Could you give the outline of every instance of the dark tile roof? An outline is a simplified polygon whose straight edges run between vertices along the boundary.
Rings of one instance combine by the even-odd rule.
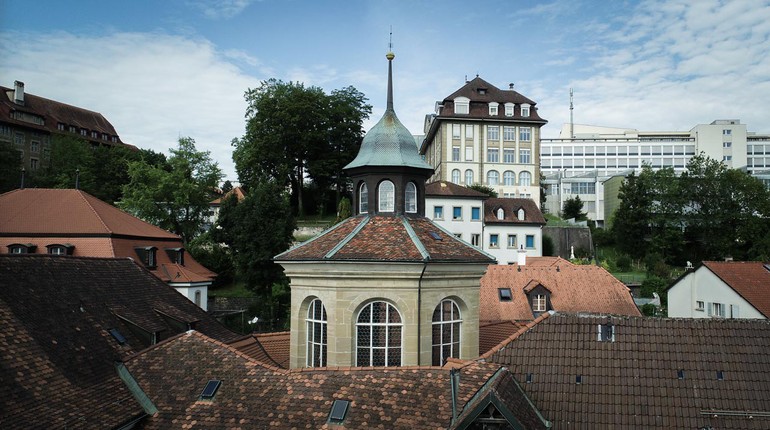
[[[400,261],[423,262],[427,261],[440,262],[494,262],[493,258],[450,234],[428,219],[423,217],[385,216],[371,216],[364,215],[349,218],[313,239],[275,257],[276,261],[317,261],[321,260],[340,261]]]
[[[745,262],[739,261],[723,262],[707,261],[702,263],[706,267],[740,295],[767,318],[770,318],[770,266],[768,263],[756,262]]]
[[[425,185],[425,193],[426,197],[461,197],[479,199],[487,199],[489,196],[471,188],[459,185],[446,181],[437,181]]]
[[[541,285],[550,292],[550,302],[554,310],[561,312],[589,312],[639,316],[640,312],[634,303],[628,288],[603,268],[591,265],[573,265],[569,263],[562,265],[529,265],[530,258],[526,266],[510,265],[490,265],[485,275],[481,278],[480,301],[480,321],[524,321],[533,319],[533,313],[525,293],[525,288]],[[500,301],[498,288],[511,288],[512,301]]]
[[[558,313],[544,316],[514,337],[498,351],[487,357],[487,361],[507,366],[545,417],[552,422],[555,429],[561,428],[756,429],[770,428],[770,353],[770,322],[761,320],[705,319],[675,319],[563,314]],[[614,342],[598,341],[598,326],[610,322],[614,325]],[[576,376],[582,376],[581,383],[576,383]],[[526,383],[527,375],[531,375],[531,383]]]
[[[177,427],[183,422],[197,428],[343,428],[444,429],[452,426],[452,398],[450,376],[452,370],[433,367],[301,369],[288,371],[261,364],[235,349],[195,332],[188,332],[149,349],[125,362],[126,367],[160,412],[143,422],[143,428],[149,429]],[[485,395],[488,390],[506,391],[510,382],[493,384],[495,375],[505,375],[507,371],[494,364],[474,362],[459,368],[458,414],[463,414],[467,403]],[[535,413],[522,391],[505,402],[528,422]],[[328,418],[333,402],[338,399],[351,401],[343,425],[328,424]],[[199,394],[210,379],[222,380],[222,384],[212,400],[199,400]],[[530,411],[517,408],[522,404],[529,404]]]
[[[62,123],[68,126],[74,126],[92,131],[96,131],[100,134],[99,139],[93,139],[88,136],[77,136],[92,140],[97,140],[105,144],[113,145],[111,138],[118,135],[112,124],[100,113],[41,97],[25,92],[23,105],[16,104],[13,100],[14,89],[0,86],[0,117],[5,122],[29,128],[35,128],[53,133],[62,133],[58,129],[58,124]],[[39,125],[24,121],[13,119],[10,114],[13,110],[30,113],[43,117],[46,125]],[[109,135],[109,140],[101,140],[102,133]]]
[[[513,90],[502,90],[479,77],[476,77],[448,96],[441,102],[444,106],[440,113],[440,117],[450,117],[477,118],[481,117],[493,119],[527,121],[543,123],[548,122],[539,117],[534,101]],[[529,117],[522,117],[519,107],[515,108],[514,117],[505,117],[504,112],[504,103],[527,104],[531,106]],[[470,114],[454,114],[454,100],[458,97],[465,97],[470,99]],[[498,116],[490,116],[488,106],[489,102],[496,102],[500,104]],[[487,90],[482,94],[479,90]]]
[[[490,198],[484,202],[485,224],[530,224],[545,225],[546,221],[542,213],[533,200],[526,198]],[[503,220],[497,218],[497,210],[501,208],[505,211]],[[518,220],[518,209],[524,209],[524,220]]]
[[[236,336],[184,297],[130,260],[32,255],[0,255],[0,385],[0,426],[22,428],[63,428],[67,426],[82,428],[112,428],[143,414],[143,410],[130,394],[116,372],[115,361],[144,348],[149,344],[137,326],[159,332],[161,340],[186,330],[176,319],[193,321],[196,329],[223,340],[232,340]],[[116,328],[127,340],[122,346],[108,332]]]

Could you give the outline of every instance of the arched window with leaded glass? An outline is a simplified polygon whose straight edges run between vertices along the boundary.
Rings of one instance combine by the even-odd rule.
[[[417,192],[416,185],[410,181],[406,186],[405,191],[405,213],[417,213]]]
[[[362,182],[360,187],[359,196],[359,214],[366,214],[368,211],[368,188],[365,182]]]
[[[395,187],[393,182],[386,180],[381,182],[379,186],[378,200],[379,204],[378,206],[379,212],[394,212],[395,206]]]
[[[400,366],[402,358],[403,330],[403,321],[396,307],[389,303],[382,301],[374,301],[367,304],[359,311],[356,321],[356,366]]]
[[[435,308],[432,319],[432,364],[435,366],[443,366],[449,357],[459,358],[460,354],[461,329],[462,319],[458,305],[454,300],[449,299],[445,299]]]
[[[327,364],[327,317],[325,308],[321,299],[314,299],[309,306],[306,320],[307,330],[307,340],[306,363],[306,367],[325,367]]]

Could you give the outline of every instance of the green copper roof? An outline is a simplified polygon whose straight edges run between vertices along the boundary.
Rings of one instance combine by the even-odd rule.
[[[409,167],[432,170],[434,169],[422,159],[418,152],[416,141],[410,132],[398,119],[393,107],[392,74],[392,65],[393,53],[388,53],[389,68],[388,73],[388,102],[386,111],[380,120],[365,136],[356,158],[343,169],[348,169],[366,166],[386,166]]]

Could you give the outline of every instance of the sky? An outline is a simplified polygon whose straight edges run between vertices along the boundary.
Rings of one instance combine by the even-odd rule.
[[[0,0],[0,86],[12,87],[15,80],[24,81],[26,92],[102,113],[111,122],[124,142],[167,154],[181,136],[193,137],[199,150],[208,151],[230,181],[237,182],[230,141],[244,134],[246,105],[244,92],[271,78],[317,86],[328,92],[352,85],[367,96],[374,110],[364,129],[372,127],[385,111],[389,39],[394,53],[394,97],[397,116],[414,135],[422,134],[425,115],[433,113],[436,104],[477,75],[503,90],[514,82],[516,91],[535,101],[540,116],[550,121],[542,129],[542,137],[555,138],[569,118],[569,89],[574,89],[574,123],[657,131],[684,131],[716,119],[740,119],[751,131],[770,134],[770,0],[680,0],[618,1],[559,0],[540,2],[513,0],[330,0],[128,0]]]

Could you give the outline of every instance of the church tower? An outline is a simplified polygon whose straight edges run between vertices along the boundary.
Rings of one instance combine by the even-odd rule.
[[[365,136],[357,157],[344,168],[354,185],[354,215],[310,240],[275,257],[291,281],[291,326],[290,367],[443,365],[448,357],[470,359],[478,356],[479,291],[480,279],[494,258],[457,238],[425,217],[425,181],[434,171],[419,155],[414,138],[398,119],[393,106],[392,64],[395,56],[389,51],[387,108],[382,118]]]

